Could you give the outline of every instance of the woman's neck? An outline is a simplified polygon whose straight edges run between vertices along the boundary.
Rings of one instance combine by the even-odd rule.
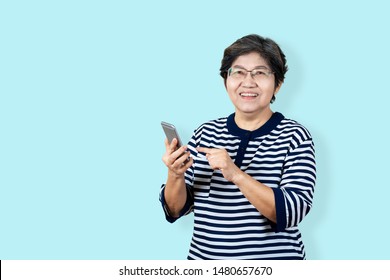
[[[235,118],[234,120],[239,128],[250,131],[254,131],[262,126],[270,119],[273,114],[273,113],[270,109],[256,114],[247,114],[240,112],[236,111]]]

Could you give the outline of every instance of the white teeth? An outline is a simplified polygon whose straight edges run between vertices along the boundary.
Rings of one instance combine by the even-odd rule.
[[[254,93],[241,93],[240,95],[244,97],[255,97],[259,95],[255,93]]]

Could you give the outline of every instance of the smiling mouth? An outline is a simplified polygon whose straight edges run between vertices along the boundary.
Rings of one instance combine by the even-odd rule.
[[[244,93],[246,92],[238,94],[243,97],[256,97],[260,94],[254,93]]]

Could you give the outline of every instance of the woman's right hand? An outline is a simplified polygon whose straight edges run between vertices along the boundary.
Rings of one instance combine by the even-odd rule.
[[[178,149],[176,149],[178,141],[175,137],[169,145],[167,138],[165,142],[166,151],[162,158],[163,161],[168,168],[170,174],[174,175],[178,177],[183,175],[188,168],[192,165],[193,161],[189,151],[186,151],[188,146],[183,146]]]

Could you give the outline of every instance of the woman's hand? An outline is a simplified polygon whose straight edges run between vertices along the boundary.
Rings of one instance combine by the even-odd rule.
[[[241,174],[241,170],[235,165],[228,153],[225,149],[207,148],[201,147],[196,148],[198,151],[206,154],[206,157],[212,169],[221,171],[225,179],[232,182],[237,178],[237,176]]]
[[[276,223],[276,211],[274,194],[271,188],[256,180],[236,166],[225,149],[205,148],[199,147],[196,149],[200,152],[205,153],[210,165],[214,169],[220,169],[225,179],[231,182],[237,186],[243,194],[254,207],[267,218]]]
[[[194,160],[190,156],[190,152],[185,150],[187,150],[187,146],[183,146],[177,149],[177,145],[178,141],[175,137],[169,145],[167,138],[165,142],[166,151],[162,158],[163,161],[168,168],[170,174],[177,177],[182,176],[185,172],[192,164]]]

